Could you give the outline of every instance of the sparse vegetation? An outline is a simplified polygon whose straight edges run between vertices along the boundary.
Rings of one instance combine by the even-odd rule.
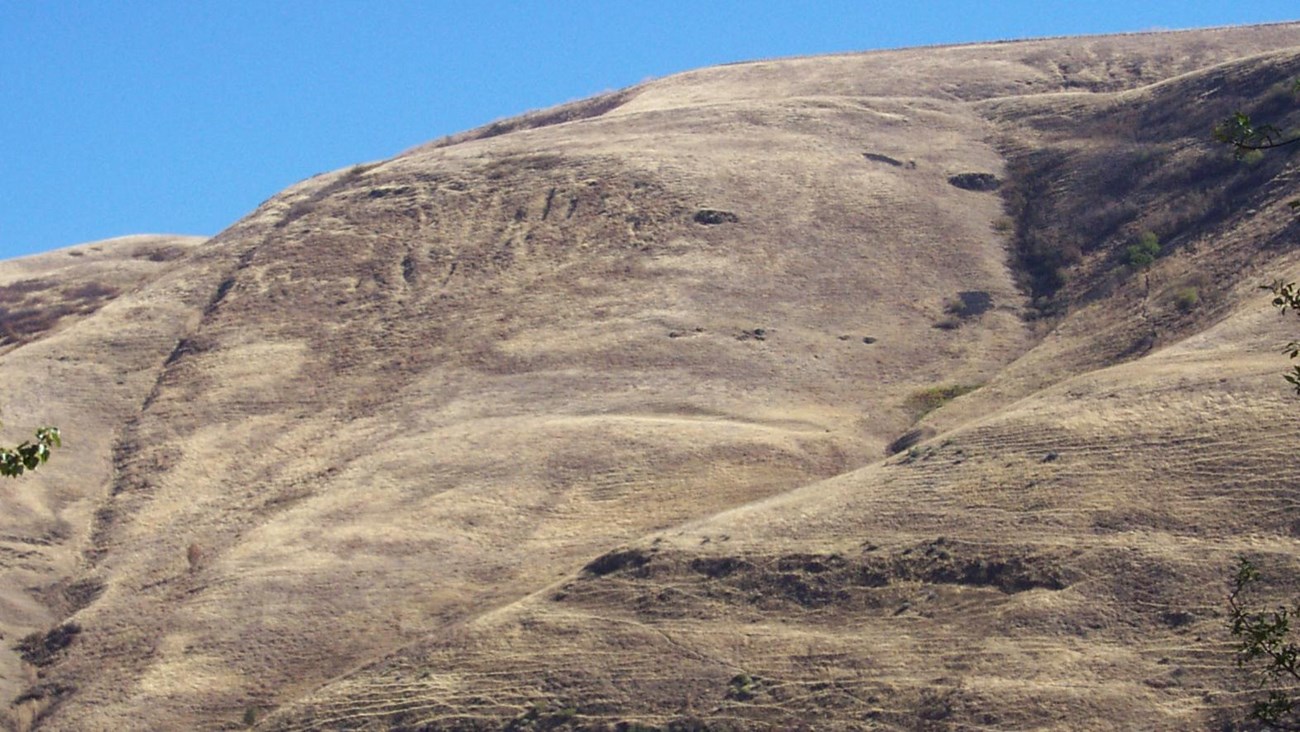
[[[1084,146],[1050,144],[1027,148],[1013,130],[1008,132],[1004,148],[1008,156],[1007,179],[1001,190],[1007,215],[1015,221],[1014,260],[1022,286],[1029,293],[1036,317],[1061,315],[1074,297],[1093,296],[1104,288],[1115,267],[1142,267],[1238,215],[1286,165],[1283,156],[1266,156],[1258,165],[1238,165],[1204,136],[1213,118],[1171,111],[1180,108],[1177,98],[1171,97],[1156,103],[1078,122],[1099,135],[1112,128],[1115,134],[1106,143]],[[1160,234],[1161,252],[1135,250],[1131,264],[1128,250],[1143,230]],[[1239,96],[1254,85],[1254,80],[1233,93]],[[1106,191],[1104,200],[1086,193],[1090,191]],[[1262,82],[1266,69],[1254,71]]]
[[[908,398],[906,404],[918,419],[939,408],[956,398],[974,391],[979,388],[981,384],[949,384],[922,389],[912,393]]]

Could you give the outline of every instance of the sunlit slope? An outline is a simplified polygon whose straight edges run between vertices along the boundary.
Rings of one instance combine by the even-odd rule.
[[[487,615],[337,683],[273,728],[351,728],[373,717],[405,729],[466,727],[476,719],[524,719],[531,710],[573,708],[580,723],[703,721],[710,725],[841,728],[873,723],[885,728],[1202,729],[1241,711],[1221,614],[1225,577],[1237,553],[1250,552],[1283,577],[1296,573],[1294,495],[1286,475],[1296,438],[1293,395],[1280,386],[1275,356],[1254,346],[1284,335],[1269,313],[1245,311],[1199,339],[1138,361],[1076,378],[882,463],[644,539],[595,561],[587,570],[510,609]]]
[[[103,437],[93,485],[56,463],[14,517],[13,534],[31,542],[64,499],[68,529],[45,540],[59,560],[10,585],[6,632],[38,631],[37,652],[5,661],[28,681],[12,711],[15,726],[48,729],[227,729],[257,718],[265,728],[501,727],[544,702],[585,724],[701,718],[714,725],[843,727],[871,721],[908,728],[948,719],[987,726],[1127,720],[1169,728],[1206,722],[1221,664],[1189,637],[1213,627],[1214,584],[1250,518],[1221,510],[1231,494],[1269,510],[1272,475],[1288,455],[1266,419],[1289,408],[1274,349],[1281,332],[1248,288],[1206,287],[1208,305],[1173,317],[1143,349],[1095,351],[1105,332],[1145,333],[1157,300],[1130,275],[1077,260],[1075,282],[1113,277],[1110,290],[1061,289],[1072,314],[1059,323],[1026,297],[1011,264],[1029,218],[1008,216],[1003,186],[1031,180],[1021,155],[1073,141],[1049,136],[1057,99],[1088,94],[1137,109],[1154,106],[1149,85],[1194,76],[1229,60],[1300,43],[1296,25],[1252,29],[975,46],[756,63],[702,70],[503,123],[299,184],[105,306],[77,327],[34,338],[0,357],[0,368],[36,381],[51,357],[131,375],[136,387],[94,421],[81,403],[55,401],[36,418]],[[1260,240],[1245,219],[1223,222],[1227,245],[1175,249],[1150,272],[1156,289],[1197,269],[1208,252],[1261,269],[1283,266],[1281,249],[1245,256]],[[886,447],[920,420],[937,437],[886,459]],[[1279,514],[1264,510],[1259,546],[1283,552]],[[984,387],[921,419],[927,393]],[[1033,191],[1108,197],[1085,182]],[[143,341],[100,340],[137,322]],[[1179,669],[1146,657],[1162,642]],[[1176,482],[1151,503],[1158,475]],[[1074,215],[1058,204],[1048,223]]]
[[[1152,205],[1085,248],[1058,296],[1070,303],[1071,313],[979,390],[924,420],[935,437],[885,461],[615,548],[580,572],[519,603],[487,614],[335,682],[267,721],[272,729],[349,728],[370,724],[410,729],[569,722],[596,727],[621,722],[827,728],[1016,727],[1206,729],[1241,713],[1240,689],[1220,619],[1225,577],[1238,553],[1257,552],[1278,572],[1293,566],[1291,497],[1284,480],[1296,434],[1286,421],[1294,399],[1279,376],[1289,324],[1267,310],[1254,285],[1295,268],[1289,249],[1287,161],[1244,180],[1229,166],[1199,162],[1216,152],[1189,137],[1212,124],[1213,109],[1201,104],[1184,124],[1164,127],[1173,162],[1212,166],[1195,193],[1217,207],[1214,190],[1244,209],[1196,221],[1168,208],[1181,192],[1169,177],[1152,176],[1125,191]],[[1024,126],[1002,138],[1012,155],[1070,148],[1078,166],[1139,144],[1075,111],[1084,103],[1141,123],[1190,88],[1204,92],[1252,66],[1189,73],[1166,86],[1085,97],[1072,93],[1021,104]],[[1064,166],[1053,190],[1031,192],[1058,208],[1039,223],[1109,203],[1107,187]],[[1145,274],[1115,264],[1134,231],[1168,221],[1166,256]],[[981,106],[1000,132],[1016,121],[1010,100]],[[1175,293],[1196,286],[1196,306],[1179,306]],[[1045,121],[1055,114],[1082,117],[1053,131]],[[1266,68],[1294,64],[1290,55],[1253,62]],[[961,341],[971,330],[964,323],[948,341]]]
[[[246,707],[278,707],[340,674],[476,614],[542,588],[615,544],[873,462],[916,416],[906,397],[935,383],[984,381],[1031,342],[994,220],[1002,207],[995,192],[963,190],[947,180],[959,172],[1001,174],[984,119],[955,103],[790,99],[690,106],[670,113],[629,114],[464,143],[324,176],[290,190],[209,244],[227,266],[158,377],[157,387],[118,441],[116,494],[101,510],[90,575],[106,586],[96,602],[77,613],[81,634],[48,673],[51,702],[69,685],[45,724],[183,727],[239,719]],[[960,340],[936,326],[955,292],[981,293]],[[901,165],[866,158],[867,151],[898,159]]]

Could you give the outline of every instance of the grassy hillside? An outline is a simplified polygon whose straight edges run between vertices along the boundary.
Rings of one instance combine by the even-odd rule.
[[[1253,286],[1299,268],[1285,200],[1295,194],[1289,154],[1239,165],[1206,141],[1212,121],[1248,102],[1275,119],[1290,109],[1273,87],[1300,68],[1300,25],[980,45],[758,62],[695,71],[491,126],[292,186],[210,241],[117,241],[0,265],[2,376],[31,401],[4,405],[11,424],[60,423],[70,445],[48,471],[6,495],[0,631],[15,642],[1,661],[15,729],[531,729],[647,725],[718,729],[1213,728],[1239,711],[1242,698],[1221,623],[1222,580],[1236,553],[1256,554],[1286,594],[1298,560],[1287,485],[1292,406],[1277,349],[1291,335]],[[1126,248],[1149,232],[1161,243],[1160,257],[1144,272],[1125,264]],[[32,326],[22,312],[61,314]]]

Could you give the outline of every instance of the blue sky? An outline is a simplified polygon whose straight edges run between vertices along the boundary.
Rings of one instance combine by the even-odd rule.
[[[1088,2],[896,2],[577,0],[542,2],[351,0],[62,1],[0,0],[0,259],[128,233],[214,234],[287,185],[316,173],[391,155],[425,141],[504,117],[684,70],[739,60],[943,43],[1281,21],[1300,18],[1295,2],[1102,1]]]

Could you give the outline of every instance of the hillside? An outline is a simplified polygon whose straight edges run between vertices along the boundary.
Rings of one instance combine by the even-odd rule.
[[[1292,125],[1291,100],[1276,88],[1300,72],[1300,23],[1233,29],[1002,43],[767,61],[703,69],[485,127],[295,185],[210,240],[134,236],[0,264],[0,375],[11,387],[6,426],[59,423],[68,443],[48,468],[3,492],[0,682],[14,729],[530,729],[648,725],[692,729],[1216,729],[1241,713],[1246,682],[1233,667],[1221,616],[1224,578],[1236,554],[1258,555],[1280,596],[1293,589],[1300,555],[1287,476],[1297,433],[1279,351],[1295,324],[1270,312],[1257,284],[1299,270],[1287,200],[1297,194],[1289,153],[1240,164],[1207,140],[1212,122],[1240,106]],[[1124,248],[1150,230],[1164,249],[1147,274],[1124,265]]]

